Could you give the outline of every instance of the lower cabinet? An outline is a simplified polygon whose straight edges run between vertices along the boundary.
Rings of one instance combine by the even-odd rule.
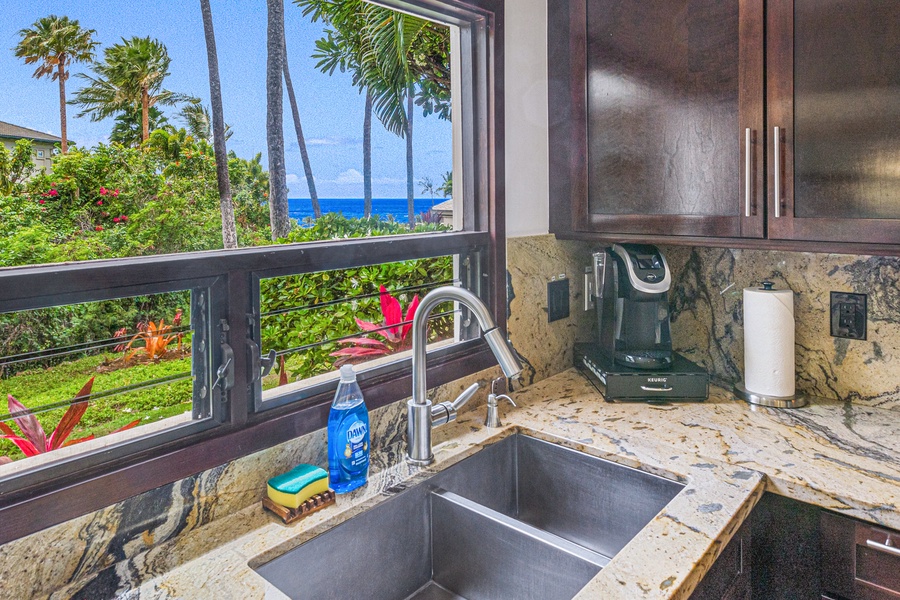
[[[858,600],[900,600],[900,532],[886,529],[823,511],[821,515],[822,580],[823,598]]]
[[[699,600],[900,600],[900,532],[835,514],[810,505],[767,492],[689,598]]]
[[[691,600],[751,600],[751,567],[750,563],[751,549],[751,531],[750,522],[746,521],[741,527],[723,551],[691,596]]]

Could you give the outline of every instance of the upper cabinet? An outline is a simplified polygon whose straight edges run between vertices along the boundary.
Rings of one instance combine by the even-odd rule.
[[[900,2],[892,0],[559,0],[548,3],[550,186],[550,230],[564,236],[626,237],[631,236],[735,240],[766,245],[770,239],[900,244]]]
[[[784,239],[850,242],[900,243],[900,2],[896,0],[784,0],[768,2],[767,57],[769,160],[769,238]]]

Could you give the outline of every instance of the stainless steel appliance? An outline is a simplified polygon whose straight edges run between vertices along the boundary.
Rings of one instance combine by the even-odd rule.
[[[597,324],[597,339],[595,343],[575,344],[575,362],[605,395],[607,400],[635,401],[702,401],[708,397],[708,375],[703,369],[673,351],[670,330],[668,294],[671,283],[671,274],[665,258],[656,246],[645,244],[617,244],[593,253],[591,293],[595,304]]]

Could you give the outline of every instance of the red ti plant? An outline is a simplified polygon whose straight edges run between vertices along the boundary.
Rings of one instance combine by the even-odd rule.
[[[356,318],[356,321],[360,328],[375,335],[380,336],[383,340],[367,337],[360,337],[350,338],[342,341],[352,345],[330,354],[338,358],[335,367],[350,362],[357,362],[378,356],[387,355],[409,349],[412,341],[408,336],[416,310],[419,304],[419,296],[415,296],[407,308],[405,319],[399,300],[390,294],[382,284],[380,290],[380,303],[384,321],[379,325]]]
[[[10,440],[28,457],[29,457],[93,439],[93,434],[85,437],[71,440],[67,439],[78,424],[87,410],[94,378],[90,378],[74,398],[80,401],[71,404],[51,434],[48,439],[44,430],[34,415],[21,403],[12,396],[8,394],[8,408],[10,413],[28,413],[14,418],[15,423],[21,431],[22,435],[17,435],[11,427],[0,421],[0,437]],[[138,424],[138,419],[111,433],[132,428]],[[12,461],[9,457],[0,457],[0,464]]]

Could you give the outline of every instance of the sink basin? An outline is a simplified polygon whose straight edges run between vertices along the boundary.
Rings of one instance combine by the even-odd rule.
[[[519,434],[509,437],[267,563],[255,570],[290,598],[365,598],[374,600],[433,599],[483,600],[503,598],[570,599],[683,488],[682,484]]]

